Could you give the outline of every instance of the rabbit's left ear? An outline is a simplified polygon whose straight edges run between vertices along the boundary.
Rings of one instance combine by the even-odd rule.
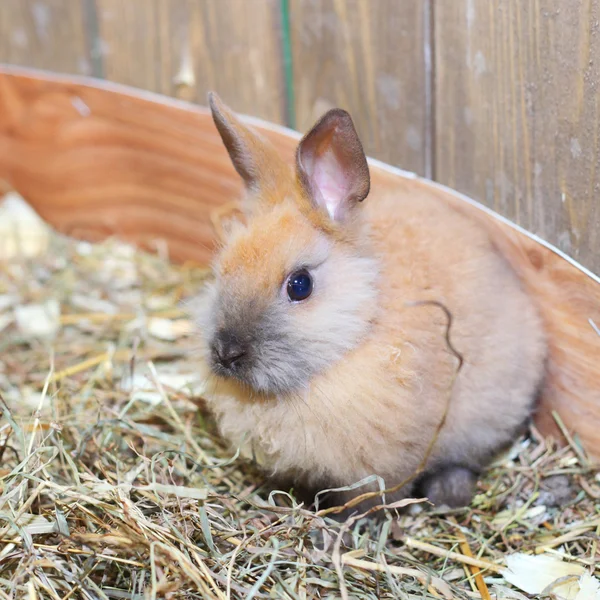
[[[345,110],[333,109],[326,113],[302,139],[296,152],[296,166],[299,179],[305,191],[310,197],[314,204],[326,210],[331,219],[342,222],[355,205],[367,197],[370,187],[369,169],[363,148],[350,116]]]
[[[243,179],[247,189],[252,192],[268,194],[277,190],[281,182],[289,179],[289,168],[283,161],[269,142],[265,140],[239,120],[233,112],[214,92],[210,92],[208,96],[211,113],[215,124],[232,162],[237,172]]]

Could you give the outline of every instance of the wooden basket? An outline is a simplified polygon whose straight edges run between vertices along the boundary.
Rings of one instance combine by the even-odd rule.
[[[156,240],[165,240],[172,260],[208,263],[214,244],[214,230],[210,218],[215,209],[232,201],[241,190],[241,182],[230,163],[207,109],[101,81],[64,77],[0,66],[0,179],[20,193],[41,216],[57,230],[74,237],[95,242],[114,235],[145,248],[153,248]],[[424,189],[481,221],[539,303],[550,335],[551,356],[536,422],[541,432],[561,437],[551,412],[556,410],[569,430],[577,433],[592,457],[600,458],[600,338],[593,324],[600,325],[600,279],[549,245],[468,198],[438,184],[371,159],[372,189],[394,189],[413,195],[416,201]],[[300,134],[247,116],[244,120],[263,132],[290,161]]]

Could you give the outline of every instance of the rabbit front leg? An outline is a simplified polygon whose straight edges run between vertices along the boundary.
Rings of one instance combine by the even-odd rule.
[[[456,508],[468,506],[473,498],[478,475],[473,469],[462,465],[452,464],[444,466],[426,474],[421,478],[416,487],[420,496],[427,497],[435,506],[446,506],[450,508]]]

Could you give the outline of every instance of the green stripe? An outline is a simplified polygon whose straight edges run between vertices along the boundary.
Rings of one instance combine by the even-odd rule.
[[[293,67],[291,47],[290,22],[289,0],[280,0],[281,9],[282,35],[284,69],[287,117],[287,124],[291,129],[296,129],[295,99],[293,73]]]

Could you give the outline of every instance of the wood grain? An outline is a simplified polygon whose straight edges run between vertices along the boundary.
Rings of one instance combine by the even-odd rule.
[[[290,11],[295,103],[298,128],[303,132],[328,108],[338,106],[350,110],[368,155],[408,170],[427,175],[431,173],[431,148],[429,79],[430,75],[426,53],[430,51],[428,27],[428,0],[401,2],[389,0],[290,0]]]
[[[21,193],[43,217],[67,234],[85,239],[97,240],[113,234],[147,247],[165,236],[169,239],[170,253],[174,260],[190,259],[205,263],[211,255],[212,228],[207,214],[241,188],[205,108],[175,109],[125,93],[112,93],[102,89],[55,79],[22,78],[8,74],[0,78],[0,176]]]
[[[436,179],[472,196],[552,243],[594,271],[600,273],[600,155],[599,138],[600,116],[600,2],[596,0],[493,0],[486,2],[455,0],[435,4],[436,126]]]
[[[208,262],[216,240],[210,219],[211,211],[233,200],[242,187],[206,109],[160,97],[150,98],[127,88],[99,83],[91,84],[74,79],[40,76],[0,67],[0,180],[6,180],[51,224],[64,233],[94,241],[113,234],[149,249],[158,240],[166,240],[172,260]],[[417,203],[422,195],[435,195],[479,221],[490,233],[499,250],[505,255],[540,306],[547,328],[551,350],[547,376],[536,421],[544,434],[556,433],[550,411],[557,410],[568,428],[577,432],[592,455],[600,460],[600,339],[590,323],[600,324],[600,282],[538,242],[446,188],[371,164],[372,195],[390,191],[411,196]],[[263,124],[255,125],[290,162],[299,136]]]
[[[82,0],[1,0],[0,5],[0,62],[68,73],[88,75],[92,74],[92,62],[86,33],[84,8]]]
[[[251,114],[280,123],[284,123],[286,111],[280,38],[279,0],[96,0],[98,27],[103,46],[103,63],[105,77],[110,80],[204,104],[208,90],[215,90],[238,111]]]

